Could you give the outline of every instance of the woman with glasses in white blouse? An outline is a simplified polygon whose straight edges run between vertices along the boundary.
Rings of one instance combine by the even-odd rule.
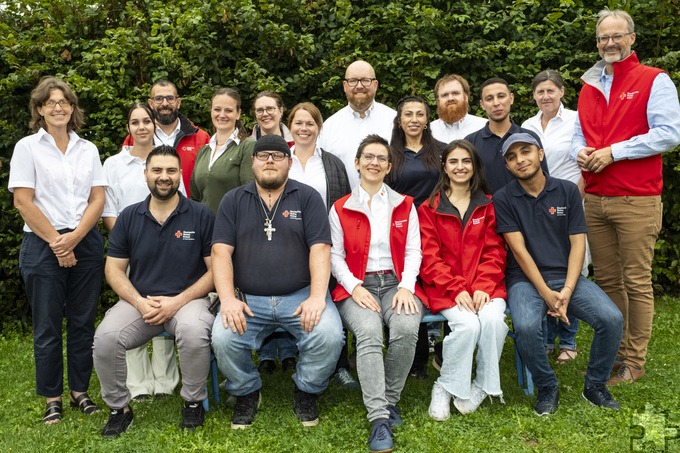
[[[87,395],[93,364],[92,351],[95,319],[103,279],[104,261],[104,240],[97,227],[104,204],[106,183],[98,151],[94,144],[78,136],[76,132],[82,127],[84,119],[77,97],[67,83],[54,77],[44,77],[31,93],[30,100],[31,119],[30,126],[34,133],[20,140],[15,146],[10,165],[9,190],[14,193],[14,204],[25,222],[23,239],[19,259],[19,267],[32,313],[37,393],[47,401],[43,421],[47,425],[59,422],[63,414],[62,403],[63,383],[62,322],[66,317],[67,367],[70,404],[89,416],[101,410]]]

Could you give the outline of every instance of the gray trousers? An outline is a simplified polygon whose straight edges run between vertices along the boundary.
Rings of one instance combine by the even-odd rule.
[[[356,354],[357,370],[369,422],[389,416],[388,405],[396,405],[399,400],[414,358],[418,330],[424,309],[419,299],[415,297],[420,313],[406,315],[403,309],[399,315],[391,306],[392,300],[398,289],[398,279],[393,275],[369,275],[365,277],[363,287],[371,293],[381,306],[381,314],[361,307],[350,297],[338,303],[337,307],[344,324],[352,332],[356,339]],[[389,338],[387,352],[383,360],[383,324],[389,328]]]
[[[102,399],[112,409],[121,409],[129,404],[131,395],[126,386],[127,371],[126,351],[147,343],[151,339],[165,330],[174,337],[178,348],[182,380],[181,397],[186,401],[201,401],[207,397],[206,382],[210,364],[210,354],[211,332],[214,316],[208,311],[209,303],[208,298],[191,301],[181,308],[169,321],[162,325],[148,325],[143,319],[139,311],[122,299],[108,311],[95,333],[93,354],[95,368],[101,384]]]

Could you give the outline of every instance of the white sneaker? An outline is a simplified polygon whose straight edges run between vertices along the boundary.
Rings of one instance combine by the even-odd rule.
[[[479,387],[476,384],[472,383],[471,388],[470,399],[464,399],[456,397],[453,403],[457,410],[462,414],[468,414],[474,412],[481,404],[488,395]]]
[[[431,401],[428,412],[431,418],[438,421],[445,421],[449,419],[450,415],[450,408],[451,394],[444,389],[441,385],[435,382],[432,389]]]

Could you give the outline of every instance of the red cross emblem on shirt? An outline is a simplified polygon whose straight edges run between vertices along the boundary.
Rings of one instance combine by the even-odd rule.
[[[556,213],[556,209],[553,207],[552,206],[549,210],[550,214],[553,215]]]
[[[179,239],[180,238],[182,237],[182,233],[179,229],[175,234],[175,237]]]
[[[286,218],[288,218],[290,214],[288,210],[285,211],[281,214]]]

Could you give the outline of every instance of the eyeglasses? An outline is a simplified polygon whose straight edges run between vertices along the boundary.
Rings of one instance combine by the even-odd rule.
[[[151,100],[156,104],[162,104],[164,100],[168,102],[169,104],[173,104],[179,99],[177,96],[171,95],[161,96],[163,95],[158,95],[151,98]]]
[[[265,151],[261,151],[256,153],[255,154],[255,158],[260,161],[267,161],[271,157],[275,161],[282,161],[288,156],[284,152],[278,151],[271,152]]]
[[[57,101],[49,100],[43,103],[43,106],[46,107],[51,108],[55,108],[57,105],[63,109],[63,108],[67,107],[71,107],[71,103],[67,100],[63,99],[64,100]]]
[[[617,44],[621,42],[625,36],[633,34],[634,33],[631,32],[627,33],[620,33],[612,35],[607,35],[597,36],[596,39],[597,43],[601,44],[605,44],[609,42],[610,38],[612,40],[614,44]]]
[[[373,162],[376,157],[380,164],[384,164],[388,162],[388,160],[389,160],[387,155],[378,155],[372,154],[368,153],[370,154],[362,154],[361,157],[364,161],[364,162],[369,163]]]
[[[344,78],[343,80],[351,87],[355,87],[360,83],[362,87],[366,88],[370,86],[373,82],[374,81],[378,79],[374,78],[370,78],[367,77],[363,78]]]
[[[270,115],[274,113],[277,107],[269,106],[268,107],[255,109],[255,113],[257,116],[261,116],[265,114],[265,112]]]

